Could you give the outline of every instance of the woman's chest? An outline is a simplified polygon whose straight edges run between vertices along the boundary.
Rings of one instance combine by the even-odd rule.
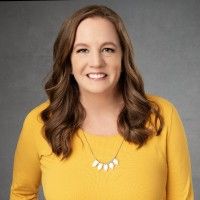
[[[160,200],[165,199],[165,190],[167,178],[167,168],[165,159],[159,151],[159,148],[155,146],[149,148],[138,150],[132,145],[125,143],[121,149],[117,157],[119,161],[119,165],[114,167],[114,169],[108,169],[108,171],[100,170],[92,167],[93,158],[90,151],[86,146],[82,147],[78,145],[71,156],[66,160],[62,161],[54,155],[46,155],[41,158],[42,182],[44,193],[47,200],[74,200],[91,199],[102,200],[100,199],[130,200],[134,199],[141,200]],[[112,146],[110,151],[106,145],[107,149],[97,149],[96,153],[101,160],[105,161],[112,157]],[[104,152],[101,156],[100,152]]]

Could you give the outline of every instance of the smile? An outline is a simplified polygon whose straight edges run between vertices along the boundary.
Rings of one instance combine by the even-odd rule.
[[[88,76],[86,77],[89,77],[91,79],[102,79],[106,77],[108,75],[104,73],[90,73],[86,75]]]

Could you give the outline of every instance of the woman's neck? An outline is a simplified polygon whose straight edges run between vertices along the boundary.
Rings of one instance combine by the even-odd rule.
[[[96,114],[99,115],[107,113],[114,112],[118,111],[122,106],[123,104],[123,100],[121,95],[119,94],[95,94],[83,93],[85,94],[81,95],[80,100],[83,106],[86,110],[87,114],[96,115]]]
[[[85,94],[81,96],[81,102],[86,111],[86,117],[83,124],[82,125],[82,129],[91,133],[94,133],[100,135],[106,135],[115,134],[118,132],[117,121],[118,116],[124,104],[123,101],[122,95],[111,95],[110,93],[106,95],[101,94]]]

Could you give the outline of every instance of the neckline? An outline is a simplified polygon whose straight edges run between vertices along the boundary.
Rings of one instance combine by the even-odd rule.
[[[108,139],[112,138],[123,137],[118,133],[117,133],[109,135],[94,134],[93,133],[86,131],[81,128],[79,128],[79,132],[81,132],[81,134],[85,134],[87,137],[94,138],[103,138]]]

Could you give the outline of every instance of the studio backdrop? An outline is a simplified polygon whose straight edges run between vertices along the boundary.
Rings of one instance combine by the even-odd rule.
[[[109,1],[105,0],[74,0],[69,1],[21,1],[0,2],[0,94],[0,181],[0,200],[7,200],[9,195],[10,186],[12,178],[12,172],[14,153],[21,128],[24,119],[30,110],[47,99],[44,89],[45,77],[51,71],[52,63],[53,44],[64,19],[69,16],[76,10],[84,6],[91,4],[103,4],[115,10],[122,18],[127,28],[133,43],[136,64],[144,80],[145,88],[146,92],[164,97],[172,102],[178,110],[183,121],[186,132],[191,158],[193,181],[196,199],[200,198],[200,150],[199,146],[200,142],[200,125],[199,121],[200,117],[200,66],[200,0],[136,0],[113,0]],[[41,189],[40,194],[40,200],[44,199]]]

